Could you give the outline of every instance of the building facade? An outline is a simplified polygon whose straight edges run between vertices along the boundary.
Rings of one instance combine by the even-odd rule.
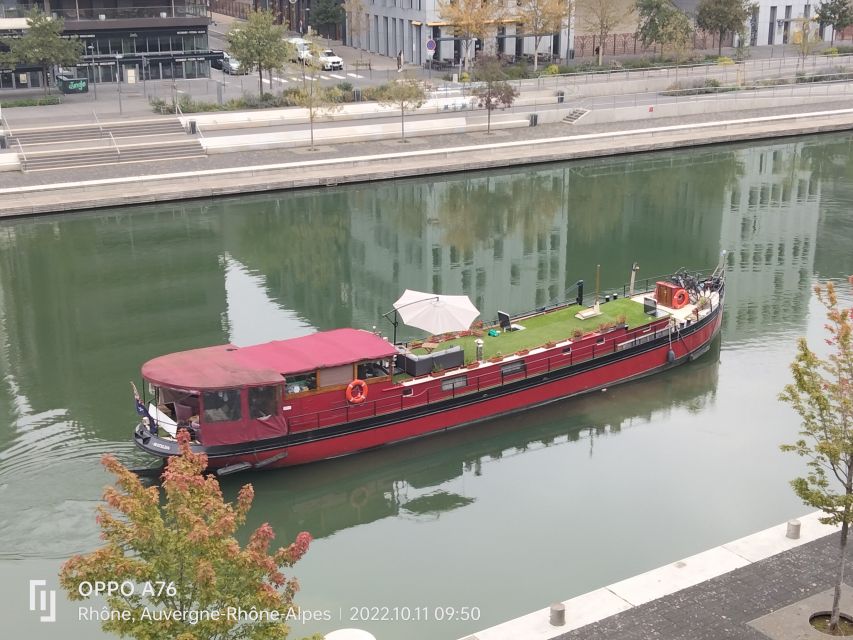
[[[86,77],[95,82],[114,82],[118,79],[131,84],[145,80],[195,78],[209,76],[210,60],[221,55],[209,50],[208,39],[209,12],[205,0],[45,0],[32,4],[17,0],[0,0],[0,35],[13,36],[26,30],[26,17],[33,6],[64,21],[64,35],[80,37],[85,48],[82,60],[77,69],[77,77]],[[40,84],[38,70],[19,68],[0,70],[0,89],[34,87]]]
[[[780,4],[775,0],[761,0],[752,7],[752,12],[747,24],[746,37],[750,46],[780,45],[795,44],[802,27],[802,20],[807,19],[811,20],[812,33],[817,35],[821,40],[830,41],[833,28],[829,25],[820,25],[815,19],[816,11],[819,1],[797,0],[788,4]]]
[[[455,36],[453,27],[439,17],[439,0],[362,0],[353,6],[348,6],[345,34],[347,44],[370,52],[394,57],[402,53],[404,62],[422,65],[431,57],[435,60],[457,63],[464,54],[463,41]],[[521,34],[520,26],[513,20],[507,19],[492,24],[489,35],[482,41],[478,40],[474,44],[475,50],[514,59],[533,54],[535,46],[533,36]],[[544,35],[539,43],[538,54],[563,59],[571,56],[570,47],[573,24],[566,24],[558,33]],[[436,43],[435,52],[430,56],[426,46],[429,39]]]

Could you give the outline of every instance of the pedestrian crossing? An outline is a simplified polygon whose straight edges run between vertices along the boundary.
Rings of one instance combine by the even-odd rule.
[[[319,75],[319,78],[306,75],[306,79],[317,80],[329,80],[334,79],[339,80],[343,80],[347,77],[358,79],[365,77],[354,73],[347,73],[346,76],[331,73],[327,75]],[[296,83],[301,81],[301,78],[294,76],[290,76],[287,78],[273,76],[273,81],[278,83],[285,84],[292,82]],[[262,78],[262,83],[269,85],[271,81],[266,77]]]

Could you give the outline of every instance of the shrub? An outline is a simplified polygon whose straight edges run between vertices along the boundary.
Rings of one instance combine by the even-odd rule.
[[[716,59],[717,64],[720,65],[733,65],[734,61],[729,57],[725,56],[721,56]]]
[[[830,56],[836,56],[840,53],[838,47],[830,47],[823,51],[823,55]]]
[[[550,64],[542,70],[542,75],[556,75],[560,73],[560,70],[557,64]]]
[[[339,83],[336,85],[338,89],[345,93],[353,91],[353,84],[347,81]]]
[[[467,83],[470,82],[470,75],[467,71],[463,71],[460,75],[459,77],[459,81],[463,83]]]
[[[25,98],[7,101],[5,100],[2,101],[2,107],[7,108],[21,107],[55,105],[61,104],[61,97],[52,95],[36,98]]]
[[[853,46],[839,45],[833,48],[837,49],[836,50],[838,54],[849,54],[853,53]]]
[[[721,86],[721,83],[716,79],[707,79],[704,83],[704,87],[709,88],[717,88]]]

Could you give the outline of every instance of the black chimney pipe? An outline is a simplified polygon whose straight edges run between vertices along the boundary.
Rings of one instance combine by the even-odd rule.
[[[576,302],[579,306],[583,306],[584,280],[579,280],[576,285],[577,287],[577,295]]]

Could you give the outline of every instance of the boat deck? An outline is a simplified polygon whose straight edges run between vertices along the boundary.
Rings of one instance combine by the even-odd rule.
[[[525,329],[506,332],[502,331],[496,336],[489,336],[487,331],[482,335],[484,359],[500,356],[506,356],[521,350],[528,350],[540,347],[549,342],[562,342],[580,334],[596,331],[603,324],[614,325],[625,321],[630,329],[644,325],[655,319],[644,313],[642,295],[639,300],[622,298],[599,304],[601,314],[584,320],[577,318],[575,314],[586,309],[586,307],[573,305],[526,318],[515,318],[512,324],[523,326]],[[439,342],[431,352],[435,352],[458,345],[464,348],[466,364],[476,359],[475,335],[468,335]],[[411,350],[415,355],[422,355],[429,352],[422,347]]]

